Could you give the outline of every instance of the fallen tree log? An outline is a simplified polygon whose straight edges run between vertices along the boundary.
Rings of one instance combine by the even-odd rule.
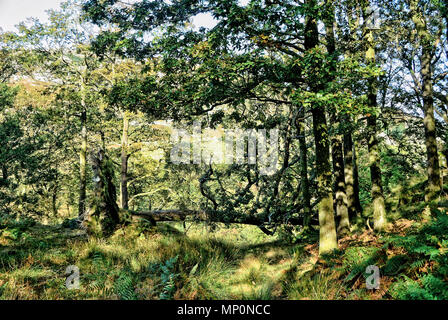
[[[128,210],[131,215],[144,217],[156,222],[161,221],[185,221],[188,217],[199,218],[198,221],[207,221],[207,217],[205,212],[190,210],[182,210],[175,209],[171,210],[165,210],[143,211],[138,211]]]
[[[171,210],[139,211],[128,210],[131,215],[143,217],[155,222],[170,221],[186,221],[188,217],[193,221],[202,221],[235,224],[242,224],[260,226],[275,224],[303,225],[304,221],[304,217],[292,217],[282,222],[269,222],[252,215],[248,215],[244,217],[225,217],[217,215],[209,215],[204,211],[203,211],[173,209]],[[312,222],[317,224],[317,220]]]

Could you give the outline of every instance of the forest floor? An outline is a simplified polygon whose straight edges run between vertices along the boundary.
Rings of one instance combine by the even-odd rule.
[[[256,227],[234,225],[230,227],[218,225],[212,233],[204,224],[187,224],[186,231],[181,223],[167,223],[154,227],[138,224],[120,228],[108,239],[88,238],[83,231],[64,228],[60,225],[46,225],[24,222],[4,222],[0,230],[0,299],[393,299],[398,298],[435,299],[443,297],[448,291],[446,285],[447,279],[442,270],[445,257],[446,238],[424,244],[419,236],[430,234],[420,222],[400,218],[392,224],[387,234],[377,236],[371,231],[358,232],[339,240],[339,251],[318,259],[317,233],[312,233],[295,243],[285,240],[281,233],[274,237],[265,235]],[[380,288],[376,290],[367,290],[366,285],[366,269],[367,265],[376,265],[381,269]],[[80,289],[67,289],[66,284],[66,268],[71,265],[78,267],[80,275]],[[443,217],[434,220],[435,234],[447,234],[448,221]]]

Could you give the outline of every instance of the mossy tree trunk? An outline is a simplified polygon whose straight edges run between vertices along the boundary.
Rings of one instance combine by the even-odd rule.
[[[356,155],[356,144],[353,140],[353,128],[349,128],[344,134],[344,167],[346,187],[347,203],[350,219],[357,217],[361,218],[362,208],[359,196],[359,176]],[[347,2],[345,5],[347,9],[347,15],[349,31],[348,37],[351,44],[356,44],[358,41],[358,31],[361,19],[360,18],[360,2]],[[352,56],[357,54],[356,50],[354,46],[345,46],[344,51],[346,59],[350,59]],[[351,122],[352,118],[349,116],[344,120],[347,122]],[[351,88],[352,90],[356,88]]]
[[[119,214],[119,209],[116,202],[117,198],[115,186],[113,182],[113,178],[114,174],[112,161],[107,157],[101,148],[96,155],[92,157],[92,166],[93,168],[95,185],[94,198],[89,214],[86,220],[87,228],[90,234],[101,236],[106,236],[112,233],[120,221]]]
[[[333,169],[335,177],[334,191],[336,203],[336,215],[338,219],[338,224],[337,231],[339,235],[347,234],[350,230],[350,224],[348,206],[346,191],[345,173],[343,153],[342,139],[343,138],[339,135],[333,137],[331,142],[332,146]]]
[[[430,201],[436,199],[441,189],[440,171],[436,137],[436,124],[434,114],[433,70],[432,59],[435,51],[431,35],[428,29],[424,14],[420,8],[417,0],[411,0],[410,5],[412,20],[416,28],[417,35],[420,41],[421,50],[420,63],[422,84],[420,89],[422,95],[424,116],[425,142],[427,157],[427,162],[428,184],[425,196],[425,201]]]
[[[56,184],[55,184],[52,189],[51,199],[52,203],[52,210],[53,214],[55,217],[58,216],[58,211],[57,200],[59,188],[60,187]]]
[[[302,195],[303,206],[304,216],[304,225],[309,226],[310,224],[312,211],[311,208],[311,199],[310,186],[308,176],[308,166],[306,138],[305,123],[304,119],[305,115],[304,109],[305,108],[301,107],[298,113],[298,117],[296,121],[296,126],[298,134],[300,155],[301,160],[300,163],[300,185],[301,187],[299,191]]]
[[[382,184],[381,177],[379,150],[378,140],[376,136],[376,129],[377,121],[375,115],[371,115],[368,119],[369,135],[368,147],[369,153],[369,163],[371,178],[371,194],[372,198],[373,210],[374,227],[375,231],[383,231],[386,225],[386,215]]]
[[[383,193],[381,173],[379,144],[377,136],[377,117],[376,113],[378,108],[377,103],[377,88],[378,82],[376,76],[371,76],[368,80],[368,106],[372,113],[368,114],[367,121],[368,141],[369,163],[371,179],[371,192],[373,208],[373,213],[374,227],[375,231],[383,231],[387,224],[386,216],[385,203]],[[372,28],[367,30],[367,44],[366,59],[367,63],[373,66],[376,63],[374,37]],[[367,0],[366,5],[363,9],[364,20],[367,21],[367,14],[371,12],[369,3]]]
[[[346,192],[346,186],[344,168],[343,148],[342,137],[340,130],[340,126],[341,122],[340,118],[335,107],[330,110],[330,119],[333,130],[334,131],[331,138],[331,143],[332,157],[334,176],[334,193],[337,222],[337,231],[338,235],[342,235],[347,234],[350,230],[350,226]],[[327,12],[324,21],[326,31],[327,49],[328,53],[333,59],[331,66],[331,72],[333,73],[330,80],[334,79],[333,75],[336,71],[336,46],[334,32],[334,4],[332,0],[327,0],[325,8]]]
[[[121,147],[121,170],[120,193],[120,198],[121,208],[127,210],[129,207],[128,178],[128,162],[129,158],[128,149],[129,143],[128,139],[129,121],[126,111],[123,111],[123,125]]]
[[[333,204],[332,185],[332,176],[330,158],[329,139],[325,107],[321,105],[312,108],[313,130],[315,142],[316,156],[316,173],[318,185],[318,197],[319,199],[318,208],[320,232],[319,245],[319,254],[327,253],[337,248],[337,243]],[[309,51],[318,47],[319,42],[317,20],[316,22],[317,13],[315,9],[318,6],[316,0],[307,0],[306,2],[309,12],[307,13],[305,25],[305,51]],[[312,92],[319,92],[322,88],[320,84],[315,82],[318,80],[312,79],[308,84]]]
[[[356,162],[356,150],[352,138],[352,132],[348,132],[344,134],[344,171],[345,175],[346,191],[348,212],[350,220],[352,220],[355,218],[360,218],[362,210],[360,203],[359,196],[359,191],[358,170]]]
[[[79,192],[78,213],[78,217],[83,217],[85,213],[86,209],[86,195],[87,181],[86,172],[87,158],[86,160],[87,154],[87,112],[85,107],[83,105],[83,110],[82,110],[80,119],[81,121],[81,146],[79,155],[80,157],[79,180],[80,178],[79,185]]]
[[[355,207],[357,210],[357,212],[362,213],[363,211],[360,200],[360,195],[359,174],[357,156],[356,149],[357,151],[357,145],[354,141],[353,146],[353,187],[354,195]]]

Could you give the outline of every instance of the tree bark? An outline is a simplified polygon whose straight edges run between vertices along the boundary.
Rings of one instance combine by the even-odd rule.
[[[52,189],[52,207],[53,215],[56,216],[58,215],[57,200],[58,190],[58,186],[54,186]]]
[[[86,207],[86,191],[87,183],[86,179],[87,149],[87,112],[85,108],[84,108],[81,114],[81,137],[80,160],[80,178],[79,176],[80,182],[79,200],[78,207],[78,216],[83,217],[85,213]]]
[[[338,225],[337,229],[338,235],[346,234],[350,231],[350,227],[348,207],[346,192],[345,172],[344,163],[342,141],[342,137],[339,135],[332,137],[332,147],[333,169],[335,177],[335,183],[334,190],[336,202],[336,215],[338,218]]]
[[[8,177],[8,171],[6,166],[4,164],[2,167],[2,177],[5,182],[7,181]]]
[[[364,211],[361,205],[359,194],[360,190],[359,181],[359,174],[356,149],[357,151],[357,144],[353,142],[353,179],[354,203],[355,207],[360,214]]]
[[[355,147],[353,143],[351,131],[344,134],[344,169],[346,186],[347,204],[350,221],[356,218],[360,218],[362,209],[360,205],[359,196],[359,187],[358,174],[356,162],[356,154]]]
[[[300,174],[301,184],[300,182],[302,196],[303,200],[304,220],[304,226],[309,226],[310,224],[312,211],[311,206],[311,196],[309,188],[310,188],[308,176],[307,150],[305,131],[305,124],[304,120],[305,112],[302,106],[298,114],[298,119],[296,122],[296,126],[299,138],[299,142],[300,156],[301,159],[300,164]]]
[[[332,177],[330,159],[329,141],[325,110],[325,106],[316,106],[312,108],[313,125],[316,153],[316,173],[318,185],[318,195],[319,199],[318,208],[320,232],[319,249],[319,254],[327,253],[337,248],[337,242],[334,215],[332,188]],[[307,13],[305,25],[305,51],[309,51],[317,47],[319,43],[317,22],[316,20],[317,12]],[[316,93],[321,90],[321,86],[312,79],[309,84],[311,91]],[[310,8],[316,8],[317,4],[316,0],[307,0],[306,3]]]
[[[434,49],[431,39],[431,35],[429,31],[424,17],[424,13],[419,9],[417,0],[410,0],[410,6],[413,23],[414,22],[422,50],[420,58],[422,85],[422,92],[424,115],[425,142],[427,157],[427,162],[428,184],[424,200],[428,202],[436,199],[441,189],[440,169],[437,149],[436,132],[436,126],[434,114],[433,72],[432,59]]]
[[[383,231],[387,223],[381,176],[380,162],[379,147],[377,135],[377,115],[374,113],[367,116],[367,122],[368,131],[369,135],[368,140],[369,164],[371,177],[371,192],[373,207],[374,231]],[[368,106],[370,110],[377,111],[377,76],[372,76],[368,81]],[[366,59],[369,64],[373,65],[376,63],[374,43],[373,31],[368,29]],[[370,11],[368,5],[364,10],[364,20],[366,20],[366,12]]]
[[[434,114],[432,76],[432,72],[430,64],[431,58],[427,52],[424,52],[422,58],[422,64],[423,92],[424,114],[425,140],[425,144],[427,152],[427,156],[428,188],[425,197],[426,202],[436,199],[441,187],[440,170],[437,147],[436,134],[436,126]]]
[[[123,124],[121,154],[121,174],[120,193],[121,209],[128,209],[129,207],[128,181],[128,161],[129,157],[128,152],[128,148],[129,144],[128,140],[129,120],[126,111],[123,111]]]
[[[96,155],[92,156],[92,164],[94,176],[95,186],[93,202],[88,215],[84,221],[90,234],[105,235],[110,235],[115,230],[116,226],[120,221],[119,214],[119,209],[116,200],[117,200],[116,189],[113,180],[114,173],[112,161],[106,156],[104,151],[101,147]]]
[[[346,190],[349,214],[350,219],[354,217],[361,217],[362,209],[359,197],[359,178],[356,154],[356,144],[353,140],[353,131],[350,130],[344,133],[344,153],[345,163],[344,161],[345,168],[344,168],[346,184]],[[347,14],[349,30],[349,41],[352,45],[348,46],[344,50],[346,58],[348,59],[352,56],[357,54],[354,49],[353,44],[358,42],[357,37],[360,19],[360,2],[346,3],[347,9]],[[347,117],[346,121],[351,121],[350,117]]]
[[[378,142],[376,135],[376,126],[377,124],[376,115],[371,115],[368,119],[367,124],[369,128],[370,135],[368,144],[369,156],[369,162],[371,178],[371,193],[373,205],[374,231],[383,231],[386,225],[386,215],[384,199],[382,186],[381,175],[379,151],[379,147]],[[373,98],[369,95],[369,101]]]
[[[343,149],[342,140],[342,135],[338,132],[340,129],[340,117],[337,113],[336,109],[332,108],[330,112],[330,119],[334,132],[331,139],[331,144],[333,167],[335,179],[334,184],[334,193],[337,222],[337,231],[338,235],[342,235],[347,234],[350,230],[350,224],[347,204],[346,187],[344,169]],[[328,54],[333,57],[332,58],[331,72],[336,73],[335,62],[336,46],[334,32],[334,4],[332,0],[326,0],[326,6],[327,14],[324,22],[326,31],[327,47]],[[332,75],[330,80],[334,80],[334,76]]]

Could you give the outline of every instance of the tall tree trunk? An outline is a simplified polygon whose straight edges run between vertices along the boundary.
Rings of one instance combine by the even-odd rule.
[[[78,216],[83,218],[86,208],[86,191],[87,183],[86,170],[87,158],[86,160],[87,154],[87,112],[84,107],[81,114],[81,138],[80,161],[80,187],[78,209]]]
[[[301,107],[298,114],[298,118],[296,121],[296,126],[299,138],[299,145],[301,162],[300,163],[300,167],[301,191],[303,200],[304,220],[304,225],[309,227],[311,220],[311,216],[312,212],[311,207],[311,196],[309,188],[308,170],[307,155],[306,135],[305,128],[305,122],[304,118],[305,114],[303,106]]]
[[[383,231],[387,224],[384,198],[383,194],[381,174],[380,163],[379,146],[377,136],[377,117],[374,113],[367,117],[367,123],[369,135],[368,140],[369,163],[371,178],[371,193],[373,204],[374,227],[375,231]],[[376,76],[372,76],[368,81],[368,105],[370,110],[377,110],[377,80]],[[370,29],[367,36],[367,45],[366,58],[368,64],[375,65],[376,60],[374,44],[373,31]],[[368,6],[364,8],[364,21],[367,17],[367,12],[371,12]]]
[[[333,204],[332,185],[332,176],[330,158],[329,141],[325,110],[324,105],[312,108],[313,125],[316,153],[316,165],[318,188],[318,193],[319,201],[318,206],[320,233],[319,250],[319,254],[327,253],[337,248],[337,243]],[[313,12],[309,12],[306,17],[305,30],[305,50],[309,51],[318,46],[318,30],[316,18],[317,14],[312,8],[316,8],[317,4],[316,0],[307,0],[306,3]],[[312,92],[319,92],[321,88],[320,84],[316,84],[314,79],[308,84]]]
[[[434,114],[433,78],[432,62],[433,50],[433,44],[431,40],[431,35],[429,31],[424,17],[424,13],[419,9],[417,0],[410,0],[410,6],[413,23],[414,22],[422,50],[420,58],[422,85],[422,92],[424,115],[425,141],[427,156],[428,185],[425,196],[425,201],[430,201],[435,199],[440,191],[441,185],[439,162],[437,149],[436,132],[436,126]]]
[[[99,236],[108,236],[113,232],[120,221],[119,210],[116,200],[117,200],[116,189],[113,181],[114,171],[112,161],[105,154],[103,149],[99,147],[97,154],[92,156],[92,166],[94,175],[95,187],[93,201],[89,215],[83,222],[90,234],[95,234]]]
[[[353,143],[351,131],[344,134],[344,169],[346,186],[347,204],[349,216],[351,220],[355,218],[360,218],[361,214],[361,210],[359,198],[359,189],[358,172],[356,162],[356,154],[355,147]]]
[[[128,181],[128,161],[129,157],[128,152],[128,146],[129,144],[128,140],[129,120],[126,111],[123,111],[123,124],[121,154],[121,178],[120,191],[121,209],[128,209],[129,207]]]
[[[58,215],[57,201],[58,189],[59,189],[57,185],[52,188],[52,207],[53,215],[56,216]]]
[[[436,134],[436,126],[434,114],[433,88],[432,81],[431,58],[427,50],[423,49],[423,54],[421,63],[422,65],[423,91],[424,115],[425,138],[425,142],[427,153],[428,188],[425,197],[425,201],[430,201],[435,199],[440,191],[441,187],[440,171],[437,147]]]
[[[344,135],[344,157],[346,189],[347,198],[349,215],[350,218],[357,217],[361,218],[362,209],[359,197],[359,178],[356,154],[356,144],[353,140],[353,130],[348,130]],[[347,15],[349,30],[349,40],[352,45],[358,42],[357,37],[360,20],[360,2],[346,2],[347,10]],[[349,58],[356,54],[353,46],[347,46],[344,51],[346,59],[351,59]],[[350,123],[351,119],[348,115],[346,121]]]
[[[376,135],[376,125],[377,127],[376,115],[372,115],[367,119],[367,124],[369,128],[370,135],[368,143],[369,157],[369,162],[371,178],[371,193],[373,204],[374,226],[375,231],[381,231],[385,229],[386,223],[386,215],[384,199],[382,186],[381,175],[381,171],[379,163],[380,162],[378,141]],[[369,95],[371,101],[370,93]]]
[[[2,177],[5,183],[7,181],[8,177],[8,171],[6,166],[4,164],[2,167]]]
[[[341,135],[337,135],[332,138],[331,145],[332,143],[332,149],[333,169],[335,177],[335,183],[334,190],[336,201],[336,215],[338,218],[338,225],[337,229],[338,235],[342,235],[348,233],[350,229],[348,206],[346,191],[345,173],[343,152],[342,139]]]
[[[357,144],[353,142],[353,179],[354,203],[355,207],[360,214],[364,211],[361,205],[359,194],[360,190],[359,183],[359,174],[356,149],[357,151]]]
[[[334,132],[331,139],[331,144],[333,167],[335,178],[334,193],[335,197],[337,224],[337,231],[338,235],[343,235],[348,233],[350,229],[349,215],[348,213],[344,167],[342,136],[338,131],[340,131],[340,117],[337,113],[336,109],[332,108],[330,112],[330,119]],[[326,32],[327,46],[328,54],[332,56],[333,59],[331,67],[331,71],[335,74],[336,68],[335,64],[337,60],[336,53],[336,49],[334,31],[334,4],[332,0],[326,0],[326,6],[327,14],[324,20]],[[332,74],[329,80],[333,80],[334,76]]]

